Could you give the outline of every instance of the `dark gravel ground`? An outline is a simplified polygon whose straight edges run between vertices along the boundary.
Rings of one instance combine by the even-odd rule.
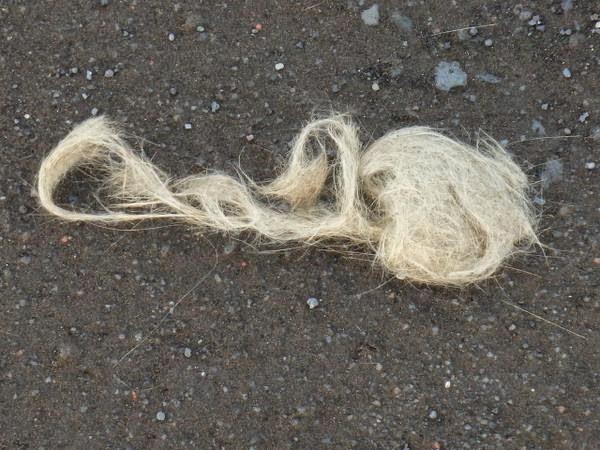
[[[567,449],[600,449],[600,355],[599,348],[600,117],[600,5],[592,0],[554,1],[379,1],[379,24],[367,27],[360,15],[373,1],[206,1],[100,0],[0,0],[0,257],[2,263],[0,329],[0,447],[10,449],[154,448]],[[365,129],[365,141],[398,126],[430,124],[467,139],[481,129],[504,141],[537,184],[544,250],[515,260],[492,281],[467,289],[434,289],[393,281],[375,290],[387,277],[366,262],[315,249],[262,253],[251,246],[220,235],[199,236],[193,230],[165,223],[148,224],[152,229],[126,233],[90,225],[62,224],[39,211],[32,185],[41,158],[76,123],[98,111],[121,121],[129,132],[146,138],[145,149],[161,167],[180,175],[210,167],[233,173],[237,163],[259,180],[273,176],[291,138],[312,112],[333,107],[352,111]],[[457,61],[468,76],[468,85],[445,92],[435,88],[434,69],[442,60]],[[502,302],[510,302],[582,335],[584,339]],[[209,276],[168,315],[169,308],[205,275]],[[477,32],[437,33],[472,25],[488,25]],[[476,76],[487,71],[497,76],[499,83],[481,82]],[[85,201],[77,190],[65,199],[79,205]],[[318,297],[322,304],[310,311],[307,298]]]

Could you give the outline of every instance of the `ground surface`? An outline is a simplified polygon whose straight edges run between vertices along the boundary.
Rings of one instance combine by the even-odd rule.
[[[245,448],[476,449],[600,449],[600,245],[600,139],[600,46],[599,5],[593,0],[557,1],[398,1],[378,0],[379,18],[373,16],[372,1],[203,1],[107,0],[32,1],[0,0],[0,307],[0,448]],[[198,236],[193,230],[174,226],[127,233],[86,225],[60,223],[39,211],[32,184],[40,160],[74,123],[103,112],[124,123],[127,130],[147,139],[146,152],[171,173],[184,174],[214,168],[233,173],[238,161],[249,174],[262,180],[273,175],[292,137],[313,110],[333,107],[353,111],[370,139],[394,127],[417,124],[437,125],[464,139],[482,129],[504,141],[537,184],[547,260],[539,253],[514,260],[495,280],[464,290],[434,289],[393,281],[373,291],[387,277],[364,262],[317,250],[260,254],[251,247],[218,235]],[[435,67],[442,61],[457,61],[467,75],[467,85],[445,92],[435,87]],[[509,301],[586,337],[587,341],[500,301]],[[208,272],[209,277],[167,316],[168,309]],[[488,25],[477,32],[435,34],[471,25]],[[306,302],[312,296],[322,301],[311,311]],[[75,205],[83,202],[75,191],[68,199]],[[566,135],[571,138],[531,140]]]

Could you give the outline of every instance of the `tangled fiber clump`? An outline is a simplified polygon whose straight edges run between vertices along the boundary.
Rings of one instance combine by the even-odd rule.
[[[456,141],[425,127],[408,127],[391,132],[362,149],[357,128],[345,115],[334,115],[308,123],[296,137],[286,166],[276,179],[263,184],[218,173],[195,175],[173,180],[142,155],[135,153],[118,133],[117,127],[105,118],[92,118],[75,127],[42,162],[38,178],[38,193],[41,204],[48,212],[65,220],[110,223],[162,218],[173,218],[202,228],[231,232],[252,231],[276,242],[297,241],[309,244],[335,239],[370,247],[377,261],[399,278],[436,285],[462,286],[490,277],[508,257],[538,241],[535,230],[535,217],[527,195],[528,179],[499,144],[489,139],[480,140],[476,148]],[[99,193],[107,203],[104,211],[89,213],[66,209],[55,203],[55,190],[70,171],[84,167],[92,170],[104,181]]]

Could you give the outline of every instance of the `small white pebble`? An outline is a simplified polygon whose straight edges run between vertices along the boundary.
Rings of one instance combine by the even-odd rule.
[[[99,111],[98,108],[94,108],[96,107],[92,108],[91,113],[94,117],[95,116],[97,115]]]
[[[487,47],[491,47],[493,44],[493,40],[489,38],[484,41],[484,45]]]
[[[172,32],[171,31],[168,35],[168,40],[172,42],[175,40],[175,34]]]
[[[451,387],[451,383],[450,381],[446,381],[444,385],[445,388],[447,389]]]
[[[86,70],[86,79],[89,81],[93,80],[92,79],[93,74],[91,70]]]
[[[376,363],[375,368],[378,371],[382,371],[383,369],[383,365],[380,363]]]
[[[589,112],[583,112],[579,117],[579,122],[584,123],[585,123],[589,116],[590,115]]]
[[[508,327],[509,332],[510,331],[514,331],[516,329],[516,325],[512,324]]]
[[[185,129],[188,130],[192,129],[192,124],[190,123],[185,123],[184,126]]]
[[[158,411],[156,415],[156,419],[160,421],[164,421],[166,417],[165,413],[162,411]]]
[[[307,303],[310,309],[314,309],[319,306],[319,300],[315,298],[312,297],[307,300]]]
[[[190,358],[192,353],[191,349],[189,348],[185,348],[184,351],[184,355],[186,358]]]
[[[589,162],[585,163],[585,168],[589,170],[591,170],[595,169],[596,165],[595,162]]]
[[[375,91],[379,91],[380,89],[380,87],[378,83],[376,82],[375,81],[372,85],[372,90]]]
[[[433,410],[431,412],[430,410],[429,417],[431,419],[436,419],[438,416],[437,411]]]
[[[30,117],[30,114],[24,114],[24,118],[26,119],[30,119],[31,115]]]
[[[566,78],[571,78],[572,76],[572,74],[569,68],[564,68],[562,72],[563,76]]]
[[[275,69],[276,71],[280,71],[284,69],[284,67],[285,67],[283,63],[276,63],[275,65]]]

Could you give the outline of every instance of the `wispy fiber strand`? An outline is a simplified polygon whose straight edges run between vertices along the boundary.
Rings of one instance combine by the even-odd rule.
[[[89,119],[74,128],[43,161],[38,175],[38,192],[41,205],[50,213],[65,220],[111,223],[170,218],[199,227],[231,233],[251,231],[277,243],[295,241],[309,244],[333,242],[362,245],[373,253],[375,260],[399,278],[435,285],[462,286],[490,277],[512,255],[538,242],[535,230],[535,216],[528,198],[528,179],[500,145],[490,139],[479,140],[475,147],[453,140],[427,127],[408,127],[391,132],[364,148],[359,139],[357,128],[346,115],[334,115],[308,123],[294,140],[288,162],[278,177],[268,183],[257,183],[244,177],[236,178],[220,173],[194,175],[179,179],[170,177],[142,155],[132,150],[113,123],[102,117]],[[70,171],[85,167],[104,181],[98,193],[105,210],[90,213],[67,209],[55,202],[55,192]]]

